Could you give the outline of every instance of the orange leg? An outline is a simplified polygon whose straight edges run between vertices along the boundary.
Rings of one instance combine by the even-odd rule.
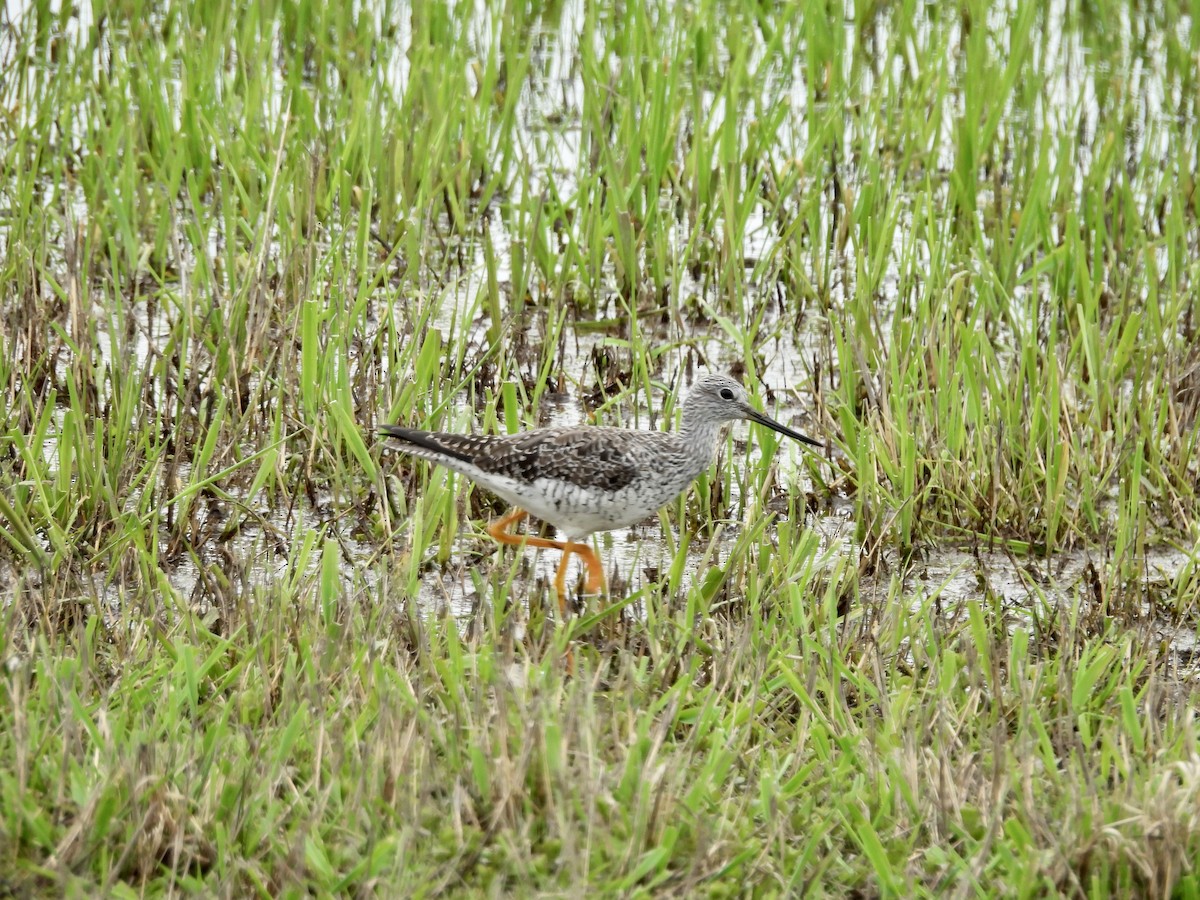
[[[605,593],[606,588],[603,565],[590,545],[572,542],[567,545],[570,551],[578,555],[583,559],[587,571],[586,592],[588,595]]]
[[[506,530],[508,526],[518,523],[527,517],[527,512],[519,508],[515,508],[499,520],[490,524],[487,528],[489,535],[501,543],[512,545],[526,545],[539,548],[565,550],[567,545],[563,542],[555,541],[525,534],[514,534]]]
[[[573,553],[583,558],[587,572],[586,590],[588,594],[600,594],[606,589],[602,563],[589,545],[571,541],[561,542],[523,534],[514,534],[508,531],[508,527],[522,521],[528,515],[523,509],[515,508],[499,520],[489,525],[487,529],[490,536],[502,543],[512,545],[526,545],[538,548],[560,550],[563,555],[558,568],[555,583],[561,613],[565,621],[566,611],[566,576],[569,559]]]
[[[565,582],[569,559],[573,554],[581,557],[585,565],[587,576],[585,591],[588,595],[604,593],[605,587],[605,582],[602,563],[589,545],[577,542],[567,541],[560,544],[563,555],[558,569],[555,583],[557,591],[563,596],[566,592]]]

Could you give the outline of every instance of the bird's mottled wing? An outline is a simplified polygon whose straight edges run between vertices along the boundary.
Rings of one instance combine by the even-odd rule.
[[[630,438],[639,433],[601,427],[543,428],[532,432],[493,439],[473,461],[481,469],[525,481],[531,481],[539,477],[551,478],[569,482],[588,488],[610,491],[618,491],[628,486],[639,474],[634,445]]]

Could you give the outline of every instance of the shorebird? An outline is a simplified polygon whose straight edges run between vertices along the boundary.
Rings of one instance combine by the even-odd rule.
[[[584,541],[593,533],[626,527],[645,519],[681,494],[714,460],[723,426],[733,420],[750,420],[815,448],[821,443],[783,425],[753,407],[742,384],[727,375],[707,375],[697,382],[683,402],[681,428],[676,432],[635,430],[597,426],[545,427],[510,435],[484,436],[425,431],[387,424],[379,429],[395,449],[461,473],[512,505],[511,511],[486,529],[500,543],[561,550],[562,556],[555,582],[561,615],[566,616],[565,581],[570,556],[579,555],[587,570],[586,591],[592,595],[605,591],[603,567],[593,548]],[[556,541],[508,531],[530,513],[564,533],[568,540]]]

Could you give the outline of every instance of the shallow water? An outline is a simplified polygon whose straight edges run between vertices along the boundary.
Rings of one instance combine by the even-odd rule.
[[[829,273],[809,269],[809,279],[823,282],[823,306],[796,304],[773,277],[773,261],[789,251],[761,206],[752,211],[740,243],[745,277],[737,297],[682,264],[673,269],[670,291],[690,315],[656,314],[657,297],[635,298],[642,310],[635,335],[611,265],[604,274],[610,289],[596,300],[595,321],[612,320],[610,328],[581,328],[570,322],[557,359],[563,392],[543,394],[537,408],[523,411],[526,426],[587,423],[594,412],[582,399],[627,376],[625,341],[637,339],[668,347],[653,378],[662,390],[650,397],[625,393],[602,413],[604,422],[661,428],[666,394],[705,366],[723,371],[746,362],[739,328],[724,328],[720,318],[759,323],[753,341],[760,392],[774,417],[811,433],[814,374],[834,384],[836,316],[858,277],[853,241],[833,255]],[[1067,3],[1050,4],[1053,27],[1035,50],[1047,90],[1033,108],[1032,123],[1005,119],[1003,128],[1025,125],[1081,135],[1074,151],[1084,155],[1114,70],[1135,72],[1128,85],[1136,153],[1169,153],[1164,124],[1183,106],[1178,87],[1161,79],[1163,46],[1140,22],[1122,22],[1121,60],[1098,59],[1079,28],[1070,27]],[[340,524],[354,499],[321,494],[275,510],[253,497],[237,497],[258,515],[229,540],[214,542],[201,554],[164,562],[164,571],[177,595],[202,605],[213,601],[206,566],[235,572],[249,586],[286,577],[294,563],[287,549],[306,533],[338,530],[348,591],[382,592],[406,542],[402,524],[392,543],[382,547]],[[1068,605],[1109,564],[1102,546],[1035,561],[949,545],[921,548],[920,558],[862,585],[863,598],[887,595],[887,578],[900,577],[914,608],[988,598],[1000,603],[1018,627],[1036,606]],[[576,191],[581,162],[582,76],[578,62],[584,0],[569,0],[542,40],[518,99],[519,135],[535,163],[508,187],[515,197]],[[932,28],[933,7],[921,7],[904,55],[888,59],[881,49],[891,46],[882,15],[860,32],[851,10],[841,25],[847,46],[861,45],[872,64],[861,74],[863,93],[889,97],[919,75],[930,53],[948,52],[957,79],[968,64],[961,24]],[[448,336],[466,334],[467,353],[481,357],[488,352],[490,319],[478,300],[488,276],[483,242],[460,241],[456,261],[420,276],[436,309],[430,326]],[[491,543],[462,529],[447,567],[427,570],[419,597],[421,606],[466,618],[483,601],[468,573],[479,558],[494,559]],[[132,328],[134,364],[142,365],[165,344],[181,311],[166,304],[133,303],[122,310],[87,304],[87,319],[99,323],[101,364],[118,365],[104,336]],[[672,563],[657,520],[600,539],[605,565],[629,591],[638,591]],[[768,166],[781,171],[803,156],[812,120],[802,67],[774,72],[767,85],[785,109]],[[824,551],[853,557],[861,553],[849,499],[835,495],[809,527],[819,530]],[[883,342],[900,307],[898,260],[913,222],[907,209],[892,236],[893,251],[880,280],[874,328]],[[1152,597],[1197,561],[1197,550],[1155,546],[1144,561],[1145,594]],[[393,44],[383,70],[398,97],[409,79],[410,8],[394,7]],[[540,596],[553,580],[557,554],[528,551],[515,588],[517,596]],[[785,441],[776,453],[777,480],[795,497],[812,490],[801,449]],[[509,232],[503,216],[492,216],[488,225],[503,293],[511,289],[508,265],[515,245],[527,237]],[[863,187],[863,170],[853,157],[864,121],[847,109],[842,167],[845,191]],[[1195,646],[1195,623],[1170,624],[1148,600],[1144,613],[1183,653]],[[81,52],[95,20],[89,3],[82,3],[64,36],[63,52]],[[930,148],[931,167],[943,174],[955,167],[953,128],[945,127]],[[451,398],[446,427],[477,428],[477,412],[466,392]],[[228,502],[211,498],[196,518],[201,528],[218,531],[232,511]],[[116,606],[127,596],[120,578],[102,573],[94,577],[96,593]],[[482,57],[494,51],[494,24],[482,10],[471,22]],[[525,343],[536,347],[545,332],[544,313],[523,312]],[[411,329],[412,316],[385,287],[379,292],[401,331]],[[682,221],[670,236],[671,250],[682,260],[693,238]],[[707,548],[699,541],[691,547],[684,588],[697,576]],[[724,97],[708,94],[703,107],[715,123],[728,113]],[[733,544],[742,522],[726,523],[715,561]],[[729,467],[747,438],[746,425],[737,425],[732,458],[727,447],[722,466]],[[946,94],[946,120],[962,113],[960,92]],[[735,477],[729,507],[737,517],[746,515]],[[28,7],[21,2],[6,8],[9,20],[20,23]],[[1000,35],[1009,11],[1002,3],[991,14]],[[1033,333],[1038,324],[1015,318],[1004,326]],[[10,239],[0,219],[0,244],[7,253]],[[754,66],[774,65],[761,47]],[[84,222],[89,213],[81,197],[75,210]],[[833,234],[811,235],[812,241],[832,243]],[[1075,189],[1081,191],[1084,166],[1077,167]],[[56,446],[45,446],[46,459],[55,462]],[[946,180],[933,180],[934,202]],[[394,382],[412,373],[387,372]]]

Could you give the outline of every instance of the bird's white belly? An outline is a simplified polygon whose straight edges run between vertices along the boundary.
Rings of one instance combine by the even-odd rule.
[[[489,489],[508,502],[525,510],[537,518],[550,523],[573,539],[581,539],[595,532],[625,527],[646,519],[677,494],[679,490],[664,498],[664,485],[655,485],[653,490],[644,482],[638,482],[618,491],[610,492],[582,487],[554,479],[537,479],[532,483],[519,483],[511,479],[498,479],[493,476],[488,483]]]

